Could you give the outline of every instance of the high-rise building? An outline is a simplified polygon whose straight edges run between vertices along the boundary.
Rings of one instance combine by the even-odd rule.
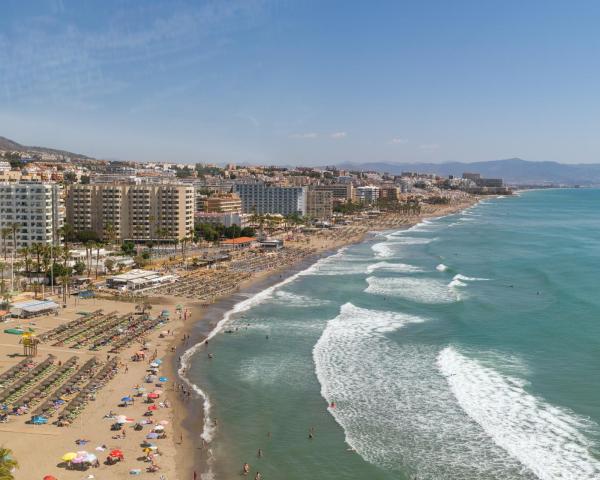
[[[316,191],[328,191],[332,193],[332,197],[333,201],[346,202],[353,199],[354,192],[354,188],[351,183],[343,184],[337,184],[317,185],[311,188]]]
[[[361,186],[356,189],[356,195],[359,201],[363,203],[369,204],[373,204],[378,200],[380,195],[380,191],[379,187],[375,186]]]
[[[59,185],[51,183],[24,182],[12,183],[5,182],[0,184],[0,228],[15,228],[16,248],[29,247],[36,243],[40,243],[49,245],[59,241],[59,229],[63,226],[64,216],[64,208],[62,200],[62,189]],[[5,239],[7,250],[14,249],[12,233]]]
[[[306,205],[307,187],[290,187],[270,186],[258,182],[256,183],[240,183],[235,185],[235,189],[242,201],[242,209],[244,213],[271,214],[277,213],[284,215],[297,214],[304,215],[306,212]]]
[[[190,234],[194,225],[194,189],[192,185],[168,184],[144,184],[136,185],[116,183],[110,184],[71,185],[68,190],[67,201],[67,221],[76,232],[91,230],[106,239],[112,237],[116,240],[130,240],[137,241],[182,239]]]
[[[314,219],[324,220],[331,219],[333,212],[333,195],[331,191],[324,191],[314,190],[310,189],[307,194],[307,210],[306,215]]]

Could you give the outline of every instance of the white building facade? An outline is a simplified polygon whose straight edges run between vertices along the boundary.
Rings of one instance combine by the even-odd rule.
[[[12,229],[15,225],[16,248],[29,247],[37,243],[50,245],[59,241],[59,230],[62,226],[64,221],[64,207],[62,197],[62,189],[59,185],[52,183],[14,183],[2,182],[0,186],[0,229]],[[9,251],[14,249],[12,233],[6,237],[6,246]]]
[[[268,214],[274,214],[276,213],[284,215],[298,214],[302,215],[306,215],[307,191],[307,187],[290,187],[270,186],[258,182],[256,183],[241,183],[235,185],[235,190],[239,195],[242,202],[242,211],[245,213]]]

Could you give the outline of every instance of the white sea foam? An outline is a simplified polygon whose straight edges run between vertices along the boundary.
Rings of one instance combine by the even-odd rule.
[[[436,270],[442,272],[447,270],[449,268],[445,265],[443,264],[439,264],[436,266]]]
[[[424,322],[425,318],[397,313],[359,308],[349,303],[343,305],[338,316],[330,320],[313,350],[313,357],[322,395],[328,403],[335,401],[337,406],[328,410],[344,430],[347,443],[366,460],[382,468],[396,471],[400,468],[407,469],[424,479],[463,480],[467,479],[490,480],[534,480],[534,476],[489,439],[478,424],[469,418],[457,403],[447,383],[436,367],[436,358],[439,352],[435,347],[427,345],[400,344],[389,337],[394,331]]]
[[[589,452],[594,447],[584,432],[598,427],[566,410],[549,404],[525,391],[523,381],[500,373],[460,353],[452,347],[448,347],[439,354],[437,361],[440,370],[446,377],[451,390],[466,413],[479,424],[496,443],[533,472],[541,480],[567,479],[590,480],[600,478],[600,461]]]
[[[368,287],[365,290],[365,292],[378,295],[398,297],[408,300],[420,303],[434,304],[455,302],[460,299],[456,292],[447,285],[439,280],[428,278],[399,277],[389,278],[372,277],[367,278]]]
[[[423,272],[424,270],[416,266],[403,263],[394,263],[382,261],[374,264],[368,265],[366,269],[366,273],[370,274],[376,271],[384,271],[402,273],[410,273]]]
[[[299,274],[302,275],[343,275],[364,273],[364,269],[365,259],[359,256],[348,254],[347,249],[349,247],[342,247],[337,253],[321,259],[316,262],[311,266]]]
[[[381,258],[385,258],[393,256],[394,253],[390,246],[390,242],[380,242],[380,243],[373,244],[371,248],[375,252],[376,256]]]
[[[295,307],[299,308],[304,307],[313,307],[326,305],[332,302],[328,301],[330,300],[316,298],[297,294],[283,290],[279,290],[275,292],[270,300],[270,303],[274,303],[278,305],[282,305],[290,307]]]

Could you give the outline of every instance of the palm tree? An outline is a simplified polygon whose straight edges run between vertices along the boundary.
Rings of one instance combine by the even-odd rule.
[[[12,453],[10,449],[4,447],[0,447],[0,480],[14,480],[13,471],[19,467],[18,462],[13,458]]]
[[[11,235],[12,231],[12,227],[5,227],[1,229],[0,230],[0,236],[2,239],[2,243],[4,259],[6,262],[7,258],[7,238]]]
[[[91,273],[91,268],[93,252],[93,248],[94,248],[96,243],[92,240],[88,240],[85,244],[86,251],[87,273],[88,278],[90,277]]]
[[[116,237],[116,230],[115,226],[111,223],[107,223],[104,229],[104,236],[106,240],[107,240],[109,245],[113,245],[115,243]]]
[[[18,222],[14,222],[8,227],[12,235],[13,244],[12,245],[12,251],[11,284],[11,290],[14,290],[14,269],[15,257],[17,246],[17,242],[16,238],[17,232],[21,230],[21,226]]]
[[[4,293],[5,289],[4,274],[4,272],[6,268],[6,263],[4,262],[0,262],[0,293]]]
[[[95,243],[96,253],[96,261],[95,276],[96,280],[98,278],[99,260],[100,254],[100,250],[103,246],[104,244],[101,242],[97,242]]]
[[[73,227],[69,224],[68,223],[64,223],[62,227],[60,227],[58,231],[59,235],[63,236],[63,244],[65,248],[68,248],[68,244],[70,236],[74,233],[74,231]]]

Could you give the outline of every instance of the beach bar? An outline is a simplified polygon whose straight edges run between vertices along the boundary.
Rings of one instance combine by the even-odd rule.
[[[47,314],[57,311],[60,308],[58,304],[52,301],[44,300],[32,300],[28,301],[16,303],[10,308],[10,312],[13,317],[26,318]]]
[[[161,285],[167,283],[173,283],[177,278],[173,275],[162,275],[154,271],[138,269],[134,269],[126,273],[117,275],[107,278],[106,282],[107,288],[134,290],[140,290]]]

